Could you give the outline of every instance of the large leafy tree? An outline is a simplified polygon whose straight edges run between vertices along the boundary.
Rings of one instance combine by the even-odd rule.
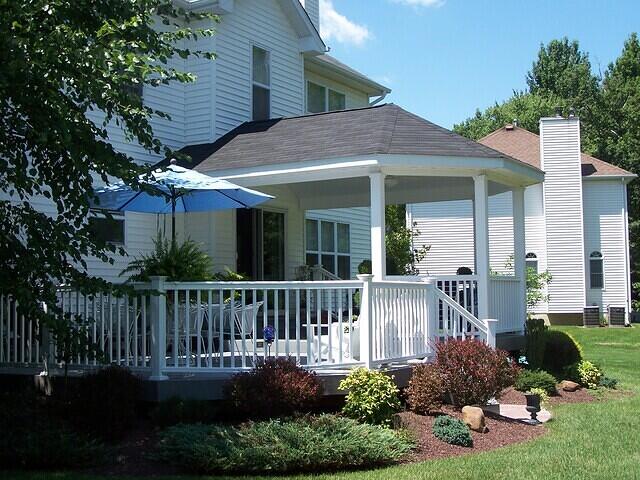
[[[635,32],[626,41],[620,56],[606,70],[602,84],[602,103],[600,112],[601,126],[598,132],[596,155],[601,158],[640,175],[640,42]],[[630,224],[630,241],[632,268],[632,276],[635,284],[636,302],[638,298],[640,275],[640,182],[636,180],[628,185],[628,196]]]
[[[70,283],[91,290],[106,287],[101,280],[88,276],[84,259],[89,255],[111,262],[115,249],[93,237],[86,221],[95,180],[118,178],[135,187],[138,175],[145,171],[131,156],[115,150],[110,142],[108,125],[115,125],[123,131],[126,139],[161,158],[172,154],[153,134],[151,119],[168,115],[144,105],[134,86],[156,87],[173,82],[191,82],[195,76],[172,67],[172,59],[184,59],[192,55],[213,56],[210,52],[192,51],[184,47],[202,36],[212,35],[212,29],[192,26],[212,24],[213,16],[183,11],[167,0],[27,0],[23,1],[0,1],[0,198],[0,290],[15,295],[24,311],[37,316],[41,302],[54,303],[55,284]],[[47,215],[37,209],[35,198],[55,204],[55,214]],[[99,112],[100,122],[89,120],[89,112]]]
[[[516,119],[521,126],[533,132],[538,132],[538,118],[554,114],[554,106],[562,106],[565,112],[570,107],[574,107],[581,120],[583,150],[616,165],[640,175],[640,43],[635,33],[628,38],[618,59],[610,65],[601,80],[592,73],[588,55],[580,50],[577,42],[571,42],[566,39],[554,40],[541,47],[537,57],[526,77],[528,89],[524,92],[515,92],[511,98],[501,104],[497,103],[454,127],[457,132],[470,138],[478,139]],[[637,300],[640,288],[640,202],[640,182],[636,181],[629,185],[630,246],[632,263],[632,277],[636,283],[635,294]]]

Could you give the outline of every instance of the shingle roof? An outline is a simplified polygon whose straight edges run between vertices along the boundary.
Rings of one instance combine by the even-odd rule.
[[[510,125],[501,128],[482,138],[479,142],[494,149],[521,161],[540,168],[540,136],[520,127]],[[586,154],[582,152],[581,156],[582,170],[582,176],[633,176],[634,174],[623,169]]]
[[[379,154],[400,154],[457,157],[492,158],[508,158],[505,154],[440,127],[393,104],[379,106],[286,118],[243,123],[213,143],[188,146],[181,150],[192,157],[191,167],[206,172],[224,169],[252,167],[344,157]]]

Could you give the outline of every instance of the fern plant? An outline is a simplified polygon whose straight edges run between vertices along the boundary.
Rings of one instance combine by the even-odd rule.
[[[129,280],[136,282],[148,282],[151,276],[166,276],[168,281],[206,281],[212,279],[212,260],[206,253],[202,251],[197,243],[189,239],[180,243],[163,238],[160,232],[154,242],[154,249],[152,253],[136,257],[119,275],[130,275]]]

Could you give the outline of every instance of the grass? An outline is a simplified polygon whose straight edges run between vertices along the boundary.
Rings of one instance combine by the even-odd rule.
[[[585,356],[603,367],[606,374],[620,380],[619,388],[631,391],[633,395],[621,396],[587,404],[561,405],[554,409],[555,420],[549,424],[550,433],[531,442],[483,453],[369,471],[313,476],[315,480],[326,479],[370,480],[379,479],[440,479],[445,478],[468,479],[535,479],[552,478],[575,479],[639,479],[640,451],[637,444],[640,439],[640,377],[640,328],[626,329],[584,329],[576,327],[562,327],[561,329],[572,334],[583,345]],[[95,476],[70,473],[16,473],[7,478],[19,480],[95,480]],[[270,477],[264,479],[307,479],[311,476]],[[186,480],[198,477],[166,477],[172,480]],[[248,477],[212,477],[220,479],[244,478]]]

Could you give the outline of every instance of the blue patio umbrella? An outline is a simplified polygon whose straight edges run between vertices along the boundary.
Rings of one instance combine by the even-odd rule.
[[[239,186],[225,180],[217,179],[177,165],[175,160],[171,160],[171,164],[165,170],[159,169],[151,172],[151,179],[144,174],[139,178],[140,183],[150,187],[153,193],[143,190],[135,190],[120,181],[94,191],[99,202],[94,202],[93,207],[114,211],[128,211],[150,213],[172,214],[172,241],[175,241],[175,213],[198,212],[243,208],[250,208],[275,197],[260,192]]]

